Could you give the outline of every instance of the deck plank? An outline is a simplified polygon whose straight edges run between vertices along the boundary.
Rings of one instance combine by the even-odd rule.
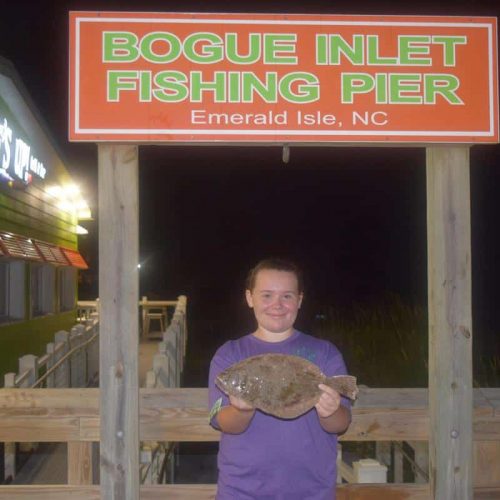
[[[337,500],[391,500],[432,500],[427,485],[399,484],[382,484],[374,485],[351,484],[337,486]],[[24,500],[28,497],[32,500],[66,500],[70,498],[74,500],[100,500],[99,486],[68,486],[56,485],[44,486],[40,485],[26,486],[12,486],[0,486],[0,500]],[[167,498],[171,500],[213,500],[215,496],[215,485],[166,485],[140,486],[140,500],[163,500]],[[500,498],[500,488],[474,488],[474,500],[492,500]]]

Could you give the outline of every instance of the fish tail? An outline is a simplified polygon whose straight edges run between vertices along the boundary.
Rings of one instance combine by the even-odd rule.
[[[342,395],[352,400],[356,399],[358,392],[358,388],[356,382],[356,377],[348,375],[341,375],[337,376],[327,377],[324,383],[338,392]]]

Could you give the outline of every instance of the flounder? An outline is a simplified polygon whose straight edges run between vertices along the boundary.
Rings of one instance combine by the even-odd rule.
[[[291,419],[298,417],[313,408],[318,401],[322,391],[318,388],[318,384],[324,384],[334,389],[342,395],[354,400],[357,396],[358,390],[355,377],[346,375],[327,377],[323,374],[318,366],[301,357],[281,354],[264,354],[251,357],[235,364],[220,373],[216,378],[216,385],[225,393],[241,399],[255,408],[280,418]]]

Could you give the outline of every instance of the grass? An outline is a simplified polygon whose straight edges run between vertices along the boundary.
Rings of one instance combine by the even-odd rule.
[[[373,387],[428,387],[428,334],[427,313],[425,308],[408,304],[396,295],[388,295],[375,304],[356,304],[342,310],[331,307],[317,320],[315,331],[316,336],[330,340],[341,350],[349,371],[358,377],[358,383]],[[474,352],[473,370],[474,374],[474,386],[479,387],[500,387],[500,357],[494,354]],[[475,337],[481,333],[475,332]]]
[[[496,355],[484,355],[479,357],[478,361],[474,364],[474,387],[500,387],[500,356]]]
[[[342,352],[349,371],[357,376],[358,383],[373,387],[427,387],[427,318],[424,310],[416,306],[406,305],[397,295],[389,295],[376,304],[356,304],[346,309],[329,308],[321,321],[317,323],[316,335],[332,341]]]

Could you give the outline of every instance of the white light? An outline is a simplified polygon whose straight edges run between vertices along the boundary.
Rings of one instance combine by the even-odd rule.
[[[75,201],[75,206],[76,210],[83,210],[88,209],[88,206],[86,202],[81,198]]]
[[[72,203],[69,201],[65,200],[58,202],[58,207],[61,211],[70,212],[70,213],[73,212],[74,208]]]
[[[141,264],[139,264],[141,263],[137,264],[137,268],[140,269],[141,269]]]
[[[51,196],[56,198],[60,198],[62,194],[62,190],[61,186],[53,185],[55,186],[49,186],[46,188],[46,192]]]
[[[46,192],[57,200],[57,207],[62,211],[68,212],[77,216],[78,219],[83,220],[91,220],[92,218],[91,212],[89,206],[82,196],[80,189],[76,184],[69,184],[64,186],[54,185],[46,188]]]
[[[91,220],[92,218],[91,212],[89,208],[87,207],[86,209],[77,211],[77,218],[80,220]]]
[[[74,198],[78,195],[80,194],[80,189],[77,185],[73,184],[68,185],[64,186],[63,191],[64,191],[64,195],[69,198]]]
[[[83,235],[88,234],[88,230],[85,228],[79,225],[77,225],[76,228],[76,234],[81,235]]]

